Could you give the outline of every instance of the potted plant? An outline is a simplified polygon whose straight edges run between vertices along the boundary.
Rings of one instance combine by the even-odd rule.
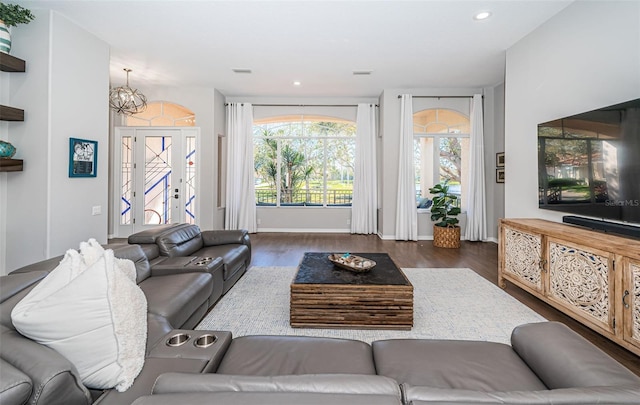
[[[462,212],[457,205],[458,200],[457,196],[449,192],[448,180],[443,183],[438,184],[428,190],[430,193],[435,195],[432,200],[431,213],[431,220],[435,221],[434,226],[434,236],[433,243],[435,247],[454,248],[460,248],[460,227],[456,224],[460,221],[455,217]]]
[[[31,11],[20,6],[21,5],[14,4],[0,3],[0,52],[9,53],[11,48],[11,36],[8,28],[20,24],[27,24],[35,18]]]

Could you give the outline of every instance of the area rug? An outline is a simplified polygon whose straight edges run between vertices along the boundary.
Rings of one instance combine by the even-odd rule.
[[[376,340],[398,338],[414,338],[476,340],[509,343],[512,330],[521,324],[545,321],[544,318],[468,268],[404,268],[404,272],[414,286],[414,327],[409,331],[346,329],[318,329],[290,328],[289,323],[289,313],[290,285],[296,273],[296,267],[252,267],[205,317],[196,328],[202,330],[220,330],[231,331],[234,337],[249,335],[290,335],[335,337],[361,340],[369,343]]]

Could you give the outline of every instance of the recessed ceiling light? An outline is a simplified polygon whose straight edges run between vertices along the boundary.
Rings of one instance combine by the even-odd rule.
[[[481,11],[477,13],[476,13],[474,17],[475,20],[483,20],[488,18],[493,14],[489,11]]]
[[[235,68],[231,70],[235,73],[244,74],[251,74],[252,72],[252,70],[251,69],[243,68]]]
[[[294,81],[293,84],[295,86],[300,86],[301,84],[301,82],[299,81]]]

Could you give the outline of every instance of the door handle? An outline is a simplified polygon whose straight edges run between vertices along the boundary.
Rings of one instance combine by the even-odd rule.
[[[547,263],[547,260],[545,259],[541,259],[539,262],[539,268],[542,272],[546,272],[546,268],[545,267]]]
[[[622,297],[622,300],[624,308],[629,309],[630,306],[629,305],[626,301],[627,296],[630,294],[628,290],[625,290]]]

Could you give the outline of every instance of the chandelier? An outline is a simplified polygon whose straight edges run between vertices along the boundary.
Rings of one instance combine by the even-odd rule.
[[[147,103],[146,97],[136,89],[129,88],[129,73],[133,70],[125,68],[124,70],[127,75],[126,85],[118,87],[112,88],[109,95],[109,103],[111,108],[119,114],[132,115],[143,112],[146,109]]]

